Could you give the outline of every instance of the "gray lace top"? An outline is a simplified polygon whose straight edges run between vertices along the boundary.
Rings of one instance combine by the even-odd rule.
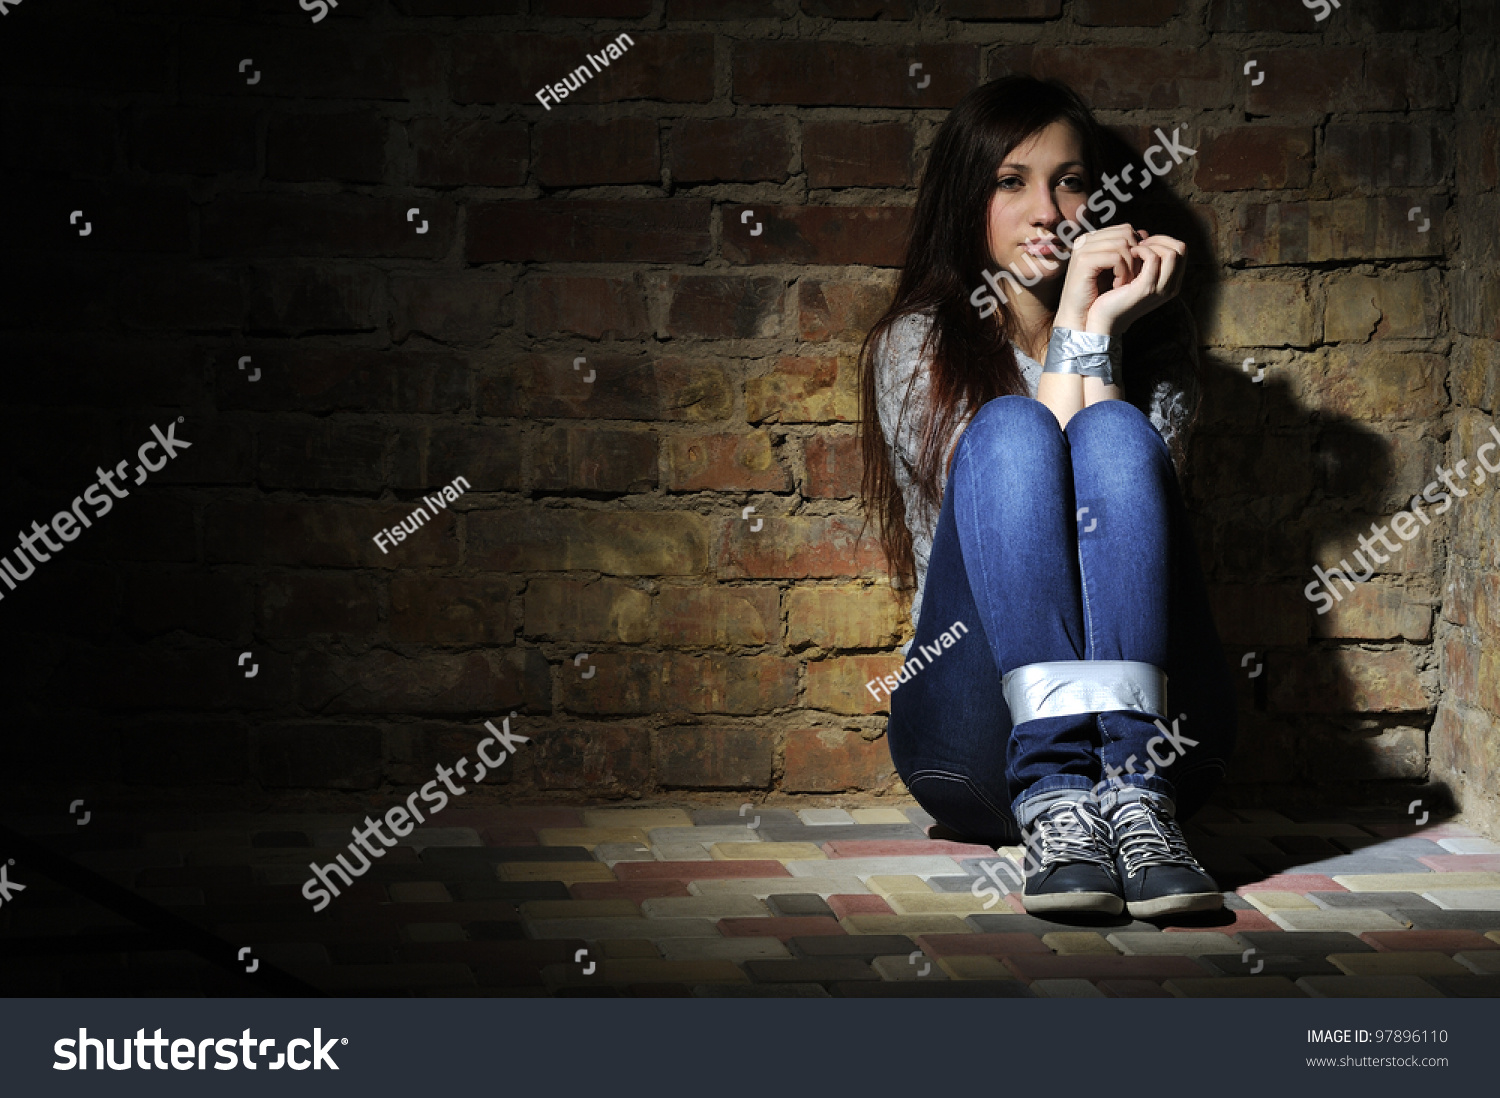
[[[923,512],[917,497],[914,480],[921,430],[927,414],[929,355],[923,353],[922,343],[932,323],[929,314],[909,314],[898,319],[874,348],[876,399],[881,428],[887,444],[894,477],[905,501],[907,524],[913,540],[916,585],[911,608],[911,623],[916,629],[937,515]],[[1144,412],[1169,446],[1179,475],[1183,472],[1188,425],[1202,395],[1196,373],[1196,334],[1188,322],[1186,338],[1154,346],[1150,356],[1122,361],[1126,399]],[[1013,345],[1029,394],[1035,397],[1043,366]],[[947,458],[968,420],[965,404],[961,404],[954,431],[945,448],[940,483],[940,496],[946,485]],[[909,641],[901,649],[904,657],[913,642]]]

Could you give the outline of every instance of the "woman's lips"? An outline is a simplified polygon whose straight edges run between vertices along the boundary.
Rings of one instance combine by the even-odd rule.
[[[1049,240],[1025,242],[1022,249],[1032,255],[1054,257],[1059,254],[1058,241],[1054,238]]]

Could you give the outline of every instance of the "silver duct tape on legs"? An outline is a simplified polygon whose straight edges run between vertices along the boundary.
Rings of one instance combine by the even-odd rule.
[[[1088,660],[1035,663],[1016,668],[1002,677],[1002,689],[1014,724],[1044,717],[1125,710],[1135,711],[1164,719],[1167,712],[1167,677],[1160,668],[1145,662]]]

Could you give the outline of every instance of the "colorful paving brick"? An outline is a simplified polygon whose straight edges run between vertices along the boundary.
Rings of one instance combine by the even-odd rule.
[[[879,804],[726,805],[542,806],[464,809],[403,839],[319,913],[298,893],[309,863],[330,864],[364,813],[138,815],[138,830],[81,836],[64,821],[39,821],[33,833],[159,905],[253,949],[257,957],[330,994],[882,997],[1500,997],[1500,843],[1451,822],[1419,828],[1399,812],[1360,811],[1349,820],[1305,818],[1269,809],[1206,808],[1188,827],[1190,844],[1226,889],[1224,910],[1171,919],[1033,917],[1011,888],[991,889],[983,867],[1020,851],[970,842],[936,827],[921,808],[887,800]],[[88,933],[129,924],[40,880],[0,925],[0,943],[32,934]],[[139,982],[114,976],[104,994],[183,993],[150,966],[124,966]],[[22,964],[18,978],[41,994],[74,989]],[[210,968],[191,987],[208,994],[227,976]]]

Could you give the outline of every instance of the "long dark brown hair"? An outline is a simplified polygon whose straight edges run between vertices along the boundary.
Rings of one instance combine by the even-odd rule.
[[[1010,343],[1019,326],[1005,302],[988,318],[969,300],[994,262],[987,244],[988,207],[997,184],[997,169],[1014,148],[1055,121],[1071,123],[1081,141],[1088,190],[1098,185],[1107,137],[1081,98],[1063,82],[1010,74],[971,90],[951,111],[937,133],[921,180],[902,269],[892,303],[866,336],[859,354],[861,421],[860,434],[864,465],[861,490],[866,522],[879,519],[880,541],[891,574],[909,593],[915,581],[915,563],[904,498],[895,479],[877,410],[874,351],[900,317],[928,311],[933,317],[925,352],[931,356],[929,414],[919,429],[918,460],[914,476],[918,503],[934,519],[941,505],[940,466],[962,405],[970,415],[998,395],[1030,395]]]

